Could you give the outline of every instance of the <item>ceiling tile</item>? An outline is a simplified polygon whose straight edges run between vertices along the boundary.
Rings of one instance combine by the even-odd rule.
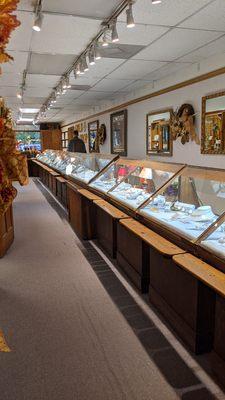
[[[25,92],[27,97],[37,97],[35,96],[42,97],[47,97],[50,93],[50,89],[48,87],[40,86],[38,87],[27,87]]]
[[[200,31],[175,28],[167,33],[166,35],[152,44],[147,48],[143,50],[137,55],[133,58],[137,59],[150,60],[172,61],[179,57],[180,57],[191,51],[196,49],[221,36],[221,33],[209,31]]]
[[[121,66],[116,70],[109,75],[108,78],[115,79],[128,79],[135,80],[144,77],[147,73],[155,70],[159,68],[165,64],[166,63],[154,61],[131,60],[129,60]]]
[[[133,80],[125,79],[126,80],[110,79],[103,79],[92,88],[91,90],[100,91],[111,91],[113,92],[123,88],[127,86],[133,82]]]
[[[140,45],[144,45],[144,46],[148,45],[155,40],[159,38],[162,34],[166,33],[169,29],[170,28],[159,26],[151,26],[143,24],[144,25],[136,25],[135,29],[127,29],[126,24],[127,23],[121,23],[117,22],[117,27],[119,38],[119,43],[132,44]]]
[[[8,52],[14,59],[14,61],[11,61],[7,63],[1,65],[1,67],[3,71],[3,73],[18,73],[16,74],[22,73],[25,68],[26,70],[27,61],[28,57],[28,53],[26,52],[8,51]]]
[[[213,30],[218,31],[220,30],[225,32],[225,18],[224,20],[225,5],[224,0],[216,0],[200,11],[189,18],[181,24],[180,25],[181,27],[199,29]]]
[[[42,54],[32,53],[31,56],[30,64],[28,69],[28,73],[33,74],[59,75],[62,75],[68,67],[70,65],[73,63],[75,57],[74,55],[48,54]]]
[[[1,75],[0,76],[0,86],[15,86],[19,88],[20,84],[21,84],[22,76],[20,74],[8,73],[10,74],[4,73]]]
[[[24,12],[18,12],[16,13],[18,20],[22,23],[19,27],[14,30],[10,38],[9,43],[7,47],[8,50],[24,51],[28,51],[30,47],[33,29],[32,31],[33,19],[34,18],[32,13]]]
[[[134,18],[136,23],[144,24],[163,25],[173,26],[177,24],[197,11],[210,2],[210,0],[163,0],[161,4],[156,5],[152,5],[150,0],[138,0],[133,7]],[[119,21],[126,21],[126,14],[124,13],[119,17]]]
[[[36,52],[64,54],[79,54],[100,28],[100,23],[99,21],[75,17],[54,15],[45,14],[41,32],[35,33],[32,42],[32,51]]]
[[[1,86],[0,90],[1,92],[1,96],[4,97],[13,97],[15,98],[17,94],[18,90],[18,88],[17,87]]]
[[[52,88],[57,85],[61,77],[60,75],[42,75],[32,74],[28,74],[27,77],[26,82],[27,86],[36,87],[43,86],[47,87]]]
[[[222,36],[224,37],[218,39],[207,45],[195,51],[190,53],[183,57],[179,58],[178,62],[179,61],[186,62],[198,62],[205,58],[209,58],[210,57],[218,54],[225,53],[225,36]]]
[[[124,62],[124,60],[120,59],[109,58],[105,58],[100,60],[94,65],[95,66],[89,68],[89,70],[86,75],[88,77],[92,79],[102,78],[109,74],[110,73]]]
[[[100,18],[104,18],[109,16],[120,3],[121,5],[121,0],[97,0],[90,2],[90,0],[85,0],[79,1],[69,0],[62,2],[62,0],[45,0],[43,10],[48,11],[61,13],[68,14],[80,15],[85,16],[91,16],[94,18],[98,17]]]
[[[181,63],[171,62],[159,69],[154,71],[153,72],[146,75],[145,75],[144,79],[153,81],[154,80],[158,80],[166,77],[182,69],[186,68],[190,66],[190,63]]]
[[[20,0],[19,5],[18,3],[17,10],[20,11],[34,11],[35,7],[35,1],[33,0]]]

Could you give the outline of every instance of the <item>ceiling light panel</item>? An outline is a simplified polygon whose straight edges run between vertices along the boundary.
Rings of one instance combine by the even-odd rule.
[[[144,47],[145,46],[140,45],[126,44],[116,43],[117,44],[111,44],[107,47],[102,47],[100,51],[102,58],[109,58],[128,59],[133,56],[139,53]]]
[[[21,107],[20,110],[20,112],[27,114],[33,114],[37,113],[40,109],[41,108],[25,108]]]
[[[95,0],[94,2],[89,0],[76,1],[72,0],[67,0],[66,2],[62,2],[62,0],[44,0],[43,10],[62,13],[67,14],[79,15],[84,16],[90,16],[104,19],[110,15],[119,4],[121,4],[121,0],[112,0],[108,1],[102,0]]]
[[[73,61],[76,56],[72,54],[42,54],[32,53],[31,56],[30,67],[29,65],[28,73],[33,74],[37,74],[42,75],[40,74],[53,75],[62,75],[68,67],[68,65],[72,64]]]
[[[97,33],[100,28],[100,21],[96,20],[73,17],[45,14],[44,22],[41,31],[38,35],[34,35],[32,43],[32,49],[34,52],[38,52],[68,54],[77,54],[81,52],[92,37]]]
[[[220,30],[225,32],[224,6],[225,6],[224,0],[216,0],[215,2],[211,2],[208,6],[204,8],[194,15],[187,19],[187,20],[180,24],[181,27],[197,29],[215,30],[216,31]]]
[[[23,12],[17,12],[16,14],[18,19],[21,23],[21,24],[16,30],[12,32],[7,49],[9,50],[24,51],[28,51],[30,47],[30,43],[32,34],[33,17],[33,13]]]
[[[209,31],[199,31],[175,28],[170,31],[163,37],[155,42],[147,48],[143,50],[133,58],[137,59],[148,60],[171,61],[175,60],[175,59],[184,55],[189,52],[194,50],[199,47],[204,45],[222,35],[220,33]]]
[[[163,25],[174,26],[199,10],[204,6],[209,3],[209,0],[187,0],[189,1],[181,0],[164,0],[160,6],[160,7],[151,4],[150,0],[138,0],[133,5],[133,9],[134,19],[137,26],[138,23],[142,24]],[[118,17],[118,21],[126,22],[126,13],[124,12]]]

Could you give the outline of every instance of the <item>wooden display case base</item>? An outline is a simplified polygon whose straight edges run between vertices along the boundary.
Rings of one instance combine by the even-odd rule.
[[[117,231],[117,263],[126,274],[135,286],[143,293],[147,293],[149,289],[149,247],[137,236],[136,236],[123,225],[119,223]]]
[[[0,216],[0,258],[2,258],[6,253],[12,244],[14,239],[14,232],[13,217],[12,206],[7,209],[7,211],[3,214],[5,215]]]
[[[57,177],[56,178],[56,195],[57,199],[61,202],[66,209],[68,208],[68,203],[67,186],[67,181],[63,177],[59,176]]]
[[[80,189],[75,185],[71,183],[67,183],[68,198],[69,220],[71,225],[73,229],[77,235],[81,240],[90,240],[96,238],[96,210],[93,204],[93,199],[99,199],[99,197],[94,195],[90,192],[84,189]]]
[[[117,230],[118,224],[120,219],[124,219],[128,218],[128,216],[104,200],[98,200],[94,202],[95,207],[96,229],[96,236],[97,240],[100,245],[106,252],[111,257],[116,259],[117,247]]]
[[[164,257],[154,249],[150,249],[150,278],[149,297],[150,301],[161,313],[183,341],[194,353],[199,354],[212,350],[214,322],[215,300],[215,292],[200,281],[188,272],[178,266],[173,259]]]
[[[215,319],[215,331],[214,336],[213,351],[211,355],[211,359],[212,369],[219,381],[225,389],[225,299],[219,295],[216,296]]]

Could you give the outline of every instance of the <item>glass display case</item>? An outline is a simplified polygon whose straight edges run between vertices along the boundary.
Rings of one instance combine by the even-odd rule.
[[[224,266],[225,269],[225,215],[223,215],[220,220],[219,223],[214,224],[212,228],[205,234],[199,239],[198,244],[201,248],[205,249],[208,253],[212,253],[215,256],[223,260]]]
[[[90,186],[95,189],[103,193],[106,193],[112,189],[123,180],[125,176],[126,176],[135,169],[136,169],[136,165],[132,165],[132,163],[127,160],[120,158],[120,159],[113,163],[103,172],[95,179],[91,182]]]
[[[118,203],[124,205],[128,208],[135,210],[150,198],[152,194],[153,194],[179,171],[183,168],[184,165],[156,162],[145,160],[133,160],[121,159],[112,165],[102,174],[97,179],[92,182],[91,186],[105,193]]]
[[[140,214],[150,221],[155,223],[160,226],[165,232],[165,228],[181,237],[195,242],[212,224],[214,224],[225,211],[225,171],[220,170],[206,169],[198,167],[192,167],[188,166],[177,176],[173,179],[148,202],[139,210]]]
[[[119,156],[111,155],[99,154],[73,153],[62,151],[47,150],[36,158],[58,171],[66,175],[74,178],[85,183],[89,183],[100,172],[106,167],[114,160]]]

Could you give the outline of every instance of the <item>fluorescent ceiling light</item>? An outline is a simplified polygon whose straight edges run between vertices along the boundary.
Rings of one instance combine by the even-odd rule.
[[[34,119],[32,118],[22,118],[20,117],[18,121],[21,122],[33,122]]]
[[[38,108],[21,108],[19,109],[21,113],[31,114],[36,113],[37,113],[41,110]]]

